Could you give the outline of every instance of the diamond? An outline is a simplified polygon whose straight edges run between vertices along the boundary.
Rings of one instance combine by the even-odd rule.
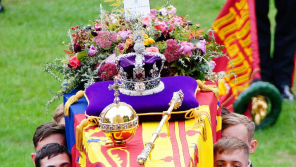
[[[139,83],[135,83],[135,90],[138,92],[143,92],[145,89],[145,84],[142,82],[137,82]]]
[[[129,122],[129,126],[132,127],[133,125],[132,121],[130,124]]]
[[[127,124],[124,124],[123,127],[123,129],[126,129],[127,128]]]
[[[107,129],[107,127],[108,126],[104,125],[103,124],[102,129]]]

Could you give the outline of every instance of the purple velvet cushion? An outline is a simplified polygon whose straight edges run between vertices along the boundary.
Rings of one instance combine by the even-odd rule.
[[[198,86],[194,78],[183,76],[177,76],[175,77],[165,77],[161,78],[161,79],[165,86],[164,90],[158,93],[152,95],[142,96],[131,96],[125,95],[120,93],[119,97],[121,102],[125,102],[132,106],[137,113],[149,113],[160,112],[166,111],[169,107],[169,103],[172,98],[173,93],[181,89],[184,94],[184,99],[182,105],[178,109],[173,111],[183,111],[198,107],[199,104],[195,96],[195,93]],[[90,86],[86,90],[85,95],[88,100],[88,106],[86,110],[86,115],[99,116],[102,110],[108,105],[113,102],[114,98],[114,90],[108,90],[108,85],[115,83],[112,81],[105,81],[101,82],[98,82]],[[161,118],[161,116],[140,116],[140,121],[159,121]],[[184,120],[184,114],[180,115],[172,115],[171,120]]]

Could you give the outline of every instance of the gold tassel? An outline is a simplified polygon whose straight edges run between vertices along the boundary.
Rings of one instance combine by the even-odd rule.
[[[198,84],[198,86],[202,92],[207,92],[212,91],[214,93],[217,100],[218,102],[219,100],[219,90],[216,85],[206,85],[200,80],[196,80]]]
[[[81,90],[77,92],[76,95],[71,96],[66,103],[64,107],[65,110],[64,113],[65,116],[69,116],[69,112],[70,106],[78,101],[78,99],[82,98],[84,95],[85,91],[81,91]]]
[[[196,120],[196,121],[192,128],[195,128],[202,127],[203,131],[202,133],[203,139],[205,142],[207,139],[207,135],[205,119],[202,118],[202,115],[206,115],[208,117],[209,121],[210,121],[208,113],[205,111],[199,111],[199,108],[195,108],[188,110],[189,111],[185,114],[185,118],[188,119],[195,118]]]
[[[89,116],[86,114],[87,118],[88,117],[87,119],[83,119],[80,123],[76,128],[76,146],[78,150],[82,152],[83,150],[83,132],[84,128],[90,124],[93,126],[95,126],[99,125],[98,120],[101,118],[99,117],[93,116]]]
[[[83,132],[84,128],[88,125],[89,121],[88,119],[83,119],[80,123],[76,128],[76,147],[81,153],[83,150]]]

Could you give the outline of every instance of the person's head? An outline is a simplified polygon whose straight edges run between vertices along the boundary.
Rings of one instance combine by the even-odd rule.
[[[221,167],[219,166],[228,167],[233,167],[231,166],[240,167],[248,167],[249,165],[249,147],[246,142],[237,138],[233,137],[226,137],[217,141],[214,145],[214,167]]]
[[[37,127],[37,128],[33,136],[33,142],[35,150],[35,152],[36,152],[42,148],[45,145],[49,143],[58,143],[61,145],[66,146],[65,127],[64,125],[60,125],[54,122],[47,122]],[[35,155],[37,154],[33,153],[31,155],[34,163]]]
[[[223,107],[221,109],[221,116],[223,116],[229,114],[230,112],[227,108]]]
[[[57,123],[58,124],[65,124],[64,113],[64,105],[62,102],[55,110],[53,114],[53,121]]]
[[[35,159],[35,166],[38,167],[71,167],[71,155],[67,148],[57,143],[50,143],[45,145],[38,151],[37,151]]]
[[[253,121],[252,121],[247,117],[243,115],[235,113],[228,113],[230,114],[224,115],[222,117],[222,130],[221,137],[235,137],[240,139],[246,142],[248,145],[250,149],[250,153],[256,152],[255,151],[257,146],[257,142],[254,138],[255,125]]]

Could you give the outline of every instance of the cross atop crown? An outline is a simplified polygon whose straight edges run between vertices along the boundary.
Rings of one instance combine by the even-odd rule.
[[[114,94],[115,98],[114,99],[114,103],[118,104],[120,102],[119,95],[119,90],[120,88],[124,88],[125,86],[123,84],[119,84],[118,81],[119,80],[118,77],[114,77],[114,83],[115,84],[111,85],[108,86],[109,90],[113,89],[115,91]]]

